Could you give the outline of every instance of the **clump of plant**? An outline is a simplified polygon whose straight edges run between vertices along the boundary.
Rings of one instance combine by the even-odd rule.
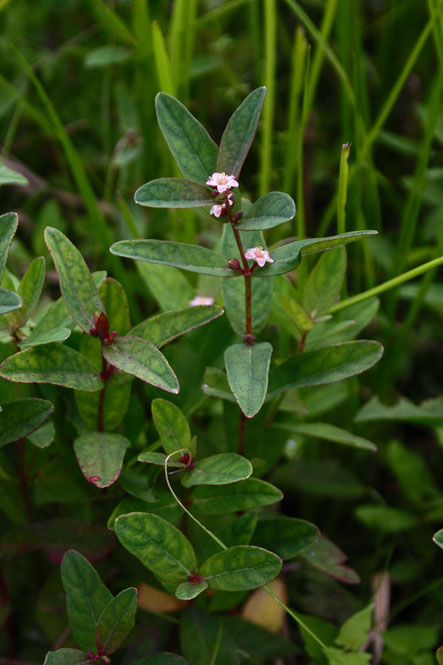
[[[359,580],[356,572],[344,565],[345,555],[313,523],[282,513],[283,487],[292,487],[277,463],[292,456],[288,438],[293,432],[371,451],[372,442],[321,420],[337,396],[326,388],[370,369],[383,355],[379,342],[354,339],[375,315],[374,302],[359,304],[335,315],[331,313],[341,292],[346,268],[345,245],[376,233],[372,231],[349,232],[326,238],[286,239],[268,248],[263,233],[293,219],[296,207],[290,195],[273,191],[252,202],[240,195],[240,174],[255,134],[266,90],[258,87],[243,102],[229,120],[218,147],[181,102],[162,92],[155,98],[159,125],[183,178],[159,178],[137,189],[135,202],[151,208],[205,208],[221,224],[216,249],[168,240],[146,239],[123,240],[111,246],[112,254],[222,280],[220,293],[213,279],[210,305],[197,285],[197,295],[188,308],[160,313],[133,325],[123,285],[104,273],[91,273],[79,251],[59,229],[47,227],[44,236],[58,275],[62,298],[50,304],[35,322],[32,318],[44,281],[44,259],[35,259],[20,282],[6,271],[1,290],[1,327],[4,340],[15,349],[0,365],[0,377],[13,386],[0,415],[0,444],[29,441],[43,450],[55,439],[68,460],[73,450],[85,479],[103,496],[108,528],[89,558],[100,558],[115,547],[113,531],[120,544],[118,555],[124,578],[164,593],[181,605],[181,648],[188,663],[243,662],[243,652],[261,662],[256,643],[270,642],[264,659],[292,652],[288,640],[264,638],[260,629],[225,614],[243,606],[251,591],[262,589],[301,626],[309,653],[319,648],[331,662],[341,663],[354,651],[356,663],[368,662],[368,653],[356,659],[370,629],[370,610],[357,620],[361,637],[347,641],[348,625],[327,644],[305,620],[287,607],[277,580],[284,562],[295,561],[352,584]],[[136,589],[127,589],[113,598],[85,558],[71,551],[63,558],[62,573],[72,634],[82,652],[64,649],[48,654],[47,663],[67,665],[83,662],[106,662],[134,626]],[[30,524],[26,537],[50,552],[70,525],[53,525],[44,545],[38,540],[24,458],[20,458],[21,491]],[[9,246],[18,224],[15,214],[0,217],[0,268],[3,273]],[[191,418],[205,404],[216,420],[221,412],[226,432],[218,436]],[[160,348],[201,326],[196,348],[173,346],[170,361]],[[294,280],[294,272],[303,258],[324,251],[304,280]],[[198,396],[187,388],[201,355],[207,363]],[[44,399],[34,396],[37,383],[72,389],[75,396],[42,386]],[[165,653],[142,663],[182,662]],[[70,420],[68,442],[62,440],[64,407]],[[21,383],[35,387],[25,398],[15,390]],[[173,363],[184,366],[187,373],[179,383]],[[159,396],[165,393],[184,395],[182,403]],[[152,422],[146,420],[145,400],[151,403]],[[278,328],[290,333],[291,344],[285,344]],[[58,434],[50,420],[55,401]],[[71,523],[73,541],[78,537],[79,524]],[[195,639],[196,623],[205,640]],[[134,376],[146,387],[141,393]],[[224,322],[224,309],[232,330]]]

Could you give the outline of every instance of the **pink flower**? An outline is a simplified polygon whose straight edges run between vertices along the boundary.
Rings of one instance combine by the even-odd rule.
[[[246,259],[252,259],[256,261],[259,267],[263,267],[266,263],[266,262],[273,263],[275,260],[271,258],[268,250],[264,250],[260,245],[259,247],[250,248],[246,250],[245,255]]]
[[[227,191],[233,187],[238,187],[239,185],[236,179],[233,175],[228,175],[224,173],[214,172],[211,177],[207,179],[206,183],[212,187],[216,187],[219,193],[223,193]]]
[[[195,296],[189,303],[190,307],[206,305],[213,305],[214,301],[214,297]]]
[[[212,206],[210,210],[210,214],[214,215],[217,219],[218,218],[222,215],[226,214],[226,206],[223,202],[222,204],[216,204]],[[228,193],[228,200],[230,205],[232,206],[234,202],[234,197],[232,193]]]

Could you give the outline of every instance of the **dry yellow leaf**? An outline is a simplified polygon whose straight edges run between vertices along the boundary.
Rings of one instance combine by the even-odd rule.
[[[262,588],[254,591],[245,602],[241,614],[242,618],[261,626],[273,633],[279,633],[282,629],[285,617],[285,610]],[[287,603],[287,593],[286,586],[281,578],[277,578],[267,585],[284,603]]]
[[[178,611],[184,608],[187,603],[163,591],[146,584],[142,583],[138,590],[138,606],[144,610],[162,613],[169,613]]]

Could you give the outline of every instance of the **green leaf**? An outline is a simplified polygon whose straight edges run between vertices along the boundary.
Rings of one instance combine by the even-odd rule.
[[[322,535],[317,542],[301,555],[302,559],[307,562],[314,568],[321,571],[334,578],[349,584],[358,584],[361,580],[355,571],[344,564],[348,557],[331,541]]]
[[[159,434],[164,449],[168,455],[183,448],[190,450],[192,455],[195,456],[195,447],[192,443],[190,430],[188,422],[181,410],[176,405],[171,402],[158,397],[152,403],[151,407],[154,424]]]
[[[235,110],[228,123],[221,138],[220,147],[217,159],[217,171],[238,177],[255,135],[261,110],[266,93],[266,87],[259,87],[249,94],[239,107]]]
[[[0,414],[0,447],[10,442],[12,442],[27,436],[33,432],[50,416],[53,411],[53,406],[50,401],[36,398],[27,398],[3,404]]]
[[[187,275],[177,268],[143,261],[137,261],[136,266],[138,272],[141,276],[149,291],[160,307],[163,312],[185,308],[189,307],[189,303],[192,299],[194,294],[194,290],[190,283]]]
[[[362,437],[353,434],[331,424],[327,423],[276,423],[275,427],[288,431],[298,433],[309,437],[322,439],[361,449],[373,451],[377,451],[377,446],[370,441]]]
[[[153,240],[141,240],[120,241],[112,245],[110,250],[113,254],[127,258],[172,266],[193,272],[222,277],[234,277],[240,275],[230,268],[225,257],[204,247],[171,241]]]
[[[225,363],[229,385],[242,411],[246,417],[251,418],[257,414],[264,402],[267,390],[270,361],[273,349],[269,341],[252,345],[242,344],[236,344],[227,348],[225,352]]]
[[[329,251],[322,255],[309,275],[306,281],[303,293],[303,308],[314,318],[320,317],[327,313],[338,298],[342,287],[346,269],[346,250],[342,245],[333,250]]]
[[[80,467],[87,481],[102,489],[111,485],[117,480],[120,474],[126,449],[130,446],[130,442],[126,438],[119,434],[108,433],[104,432],[91,432],[77,438],[74,442],[74,450]]]
[[[241,335],[246,334],[245,293],[245,283],[243,278],[235,280],[224,280],[222,284],[222,295],[229,321],[236,332]],[[272,280],[253,280],[251,298],[252,326],[253,332],[257,333],[262,329],[268,320],[272,304]],[[222,250],[228,261],[235,258],[241,259],[233,231],[230,225],[225,225],[223,233]],[[266,246],[263,236],[261,232],[252,232],[248,234],[239,234],[245,249],[256,246]]]
[[[164,312],[149,318],[137,325],[130,331],[130,335],[141,337],[149,341],[159,348],[173,340],[179,336],[198,328],[208,323],[221,316],[225,312],[221,307],[204,305],[200,306],[190,307],[180,310]]]
[[[369,653],[360,652],[362,653],[346,653],[340,649],[337,649],[332,647],[328,647],[329,651],[328,658],[328,665],[337,665],[339,662],[343,665],[370,665],[373,656]]]
[[[349,618],[342,626],[336,639],[336,643],[346,649],[344,650],[359,651],[367,641],[371,628],[374,605],[369,603],[369,605]]]
[[[10,245],[17,229],[18,223],[18,217],[17,213],[7,213],[0,216],[0,283],[3,276]]]
[[[257,230],[261,231],[272,228],[278,225],[291,220],[294,216],[296,211],[294,200],[288,194],[281,192],[269,192],[256,201],[243,215],[240,221],[236,224],[236,228],[241,231],[252,231]]]
[[[271,264],[267,263],[263,268],[258,268],[253,272],[254,277],[265,277],[283,274],[291,271],[299,265],[303,256],[327,250],[340,245],[344,245],[366,237],[376,235],[378,231],[370,230],[363,231],[349,232],[327,238],[314,238],[301,240],[286,244],[279,247],[271,252],[271,257],[275,262]]]
[[[433,540],[442,550],[443,548],[443,529],[438,530],[433,536]]]
[[[134,512],[117,518],[115,522],[115,532],[122,545],[135,556],[149,569],[155,574],[169,582],[178,584],[188,580],[189,576],[196,572],[197,564],[196,557],[192,546],[185,536],[174,526],[159,516],[151,514]]]
[[[302,333],[313,329],[314,325],[310,317],[301,306],[298,302],[288,296],[283,294],[280,299],[281,304],[285,311],[293,322]]]
[[[43,257],[39,257],[32,261],[20,282],[17,292],[22,302],[22,306],[19,311],[11,313],[7,318],[11,325],[15,327],[22,327],[30,317],[38,302],[43,285],[45,274],[45,261]]]
[[[235,512],[242,510],[249,510],[273,504],[279,501],[283,498],[282,492],[276,487],[265,481],[254,478],[250,478],[226,486],[201,486],[192,490],[190,497],[192,501],[192,505],[199,513],[207,515],[216,515]]]
[[[360,505],[355,510],[355,517],[369,527],[381,532],[382,533],[395,533],[407,530],[415,527],[418,523],[417,518],[412,514],[404,510],[392,507],[380,505]]]
[[[37,329],[33,329],[30,336],[20,342],[20,348],[23,349],[52,343],[65,341],[71,334],[71,330],[67,328],[60,328],[49,331],[38,331]]]
[[[220,398],[228,401],[235,402],[235,399],[231,391],[227,378],[226,373],[219,369],[212,367],[208,367],[205,371],[203,379],[202,390],[206,395]]]
[[[438,665],[443,665],[443,647],[439,647],[437,650],[436,655],[436,657]]]
[[[36,447],[43,449],[48,447],[53,441],[55,437],[55,429],[53,421],[48,422],[41,426],[31,434],[27,435],[28,440],[32,442]]]
[[[265,514],[258,522],[253,536],[252,543],[267,549],[271,549],[283,560],[291,559],[299,555],[313,545],[318,539],[320,535],[319,529],[313,524],[304,520],[277,515]]]
[[[137,590],[134,588],[127,588],[119,593],[115,598],[112,598],[103,610],[98,620],[96,627],[95,636],[97,648],[107,655],[112,654],[122,643],[135,625],[135,615],[137,608]]]
[[[106,587],[95,569],[83,555],[71,549],[64,555],[61,567],[61,573],[63,585],[66,593],[66,602],[71,632],[78,646],[86,651],[96,651],[95,634],[95,627],[103,610],[112,599],[112,594]]]
[[[61,231],[51,227],[45,227],[45,240],[54,262],[59,278],[61,291],[67,308],[72,317],[83,331],[89,333],[94,324],[94,313],[103,312],[104,308],[99,296],[96,285],[83,257],[79,251]]]
[[[203,459],[195,464],[194,468],[182,476],[182,484],[186,487],[190,487],[198,485],[222,485],[234,483],[247,478],[252,474],[253,468],[249,461],[242,456],[234,453],[221,453]]]
[[[11,169],[1,162],[0,163],[0,186],[5,185],[27,185],[29,181],[25,176]]]
[[[143,185],[136,190],[134,197],[136,203],[143,206],[157,208],[190,208],[211,206],[215,200],[208,187],[192,181],[181,178],[170,178],[160,178],[149,182]]]
[[[378,342],[362,340],[347,342],[307,352],[291,357],[270,372],[269,381],[268,397],[274,397],[284,391],[298,387],[314,385],[319,385],[337,382],[349,377],[362,373],[377,363],[383,355],[383,347]]]
[[[162,133],[174,158],[178,165],[180,170],[184,177],[204,184],[210,175],[216,171],[216,167],[218,148],[205,129],[183,104],[173,97],[161,91],[155,98],[155,104],[158,122]]]
[[[200,569],[200,573],[208,583],[210,589],[229,591],[238,591],[254,589],[263,586],[275,578],[280,572],[282,564],[281,559],[275,554],[259,547],[249,546],[235,546],[214,555],[204,562]]]
[[[424,425],[433,426],[443,425],[443,398],[439,397],[427,400],[418,405],[415,404],[409,400],[402,398],[393,406],[387,406],[381,403],[378,396],[374,396],[364,405],[355,418],[355,422],[384,421],[389,421],[410,422]]]
[[[253,512],[246,512],[239,516],[231,517],[228,521],[223,522],[221,526],[216,525],[213,530],[216,536],[228,547],[239,545],[249,545],[257,524],[257,513]],[[220,546],[212,539],[206,541],[199,553],[202,561],[220,551]]]
[[[148,451],[142,453],[137,457],[138,461],[150,464],[152,464],[164,467],[166,460],[167,456],[163,453],[148,450]],[[168,468],[170,467],[183,469],[187,468],[185,464],[177,460],[177,457],[168,460]]]
[[[190,581],[184,582],[177,586],[175,593],[176,597],[182,600],[191,600],[196,597],[208,588],[208,583],[203,579],[196,582],[192,582]]]
[[[49,344],[24,350],[9,357],[0,365],[0,377],[14,382],[25,383],[48,383],[91,392],[101,389],[103,383],[99,375],[99,370],[85,357],[73,349],[59,344]]]
[[[107,277],[100,285],[98,290],[101,301],[103,304],[109,320],[111,330],[117,331],[119,335],[126,335],[131,326],[130,321],[129,305],[125,291],[122,285],[113,278]]]
[[[106,360],[113,366],[146,382],[171,393],[179,393],[179,386],[177,377],[164,356],[156,347],[145,339],[129,336],[117,337],[112,344],[104,347],[103,354]]]
[[[92,663],[87,653],[81,651],[76,649],[68,648],[64,648],[52,652],[48,652],[45,658],[44,665],[84,665]]]
[[[22,302],[19,296],[15,293],[11,291],[4,288],[0,287],[0,315],[3,314],[14,311],[22,306]]]
[[[121,46],[110,46],[106,45],[92,49],[86,55],[84,62],[86,68],[104,68],[127,61],[131,56],[131,51]]]

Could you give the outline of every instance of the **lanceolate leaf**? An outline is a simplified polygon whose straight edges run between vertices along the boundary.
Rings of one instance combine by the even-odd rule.
[[[296,210],[294,201],[288,194],[281,192],[269,192],[256,201],[244,214],[240,221],[236,225],[236,229],[244,231],[263,230],[272,228],[290,220],[294,217]]]
[[[29,336],[20,342],[20,347],[21,349],[53,343],[65,341],[71,334],[71,329],[62,327],[46,332],[42,332],[40,333],[34,329]]]
[[[443,529],[441,529],[435,533],[432,538],[435,544],[436,544],[441,548],[443,549]]]
[[[32,398],[26,398],[2,405],[2,410],[0,413],[0,447],[10,442],[15,441],[28,435],[37,429],[51,414],[53,410],[53,405],[48,401],[42,399]]]
[[[136,240],[120,241],[111,245],[111,252],[116,255],[137,260],[172,266],[193,272],[222,277],[234,277],[240,275],[229,267],[226,257],[204,247],[169,241],[151,239],[147,240]]]
[[[276,503],[282,499],[283,495],[279,489],[267,482],[256,478],[248,478],[248,479],[228,485],[222,486],[204,486],[196,487],[191,493],[192,506],[202,514],[211,515],[215,515],[243,510],[248,510]]]
[[[163,399],[159,398],[152,401],[151,407],[153,420],[156,428],[160,436],[163,447],[168,455],[183,448],[189,449],[194,456],[196,450],[192,448],[191,434],[188,422],[180,409],[173,403]]]
[[[15,326],[20,327],[24,325],[31,315],[40,297],[41,292],[45,275],[45,261],[43,257],[39,257],[32,261],[28,268],[19,285],[17,292],[22,302],[22,306],[19,311],[10,314],[8,320]]]
[[[167,455],[163,453],[148,450],[148,451],[142,453],[137,457],[138,461],[150,464],[158,465],[163,467],[166,461]],[[173,457],[169,459],[167,464],[168,468],[170,467],[183,469],[187,468],[185,464],[179,461],[179,458],[178,454],[175,458]]]
[[[15,293],[0,286],[0,315],[8,313],[13,311],[21,307],[22,302],[19,296]]]
[[[92,663],[87,653],[81,651],[76,649],[68,648],[64,648],[56,651],[51,651],[47,653],[44,663],[44,665],[84,665]]]
[[[59,344],[49,344],[44,346],[39,346],[22,351],[6,359],[0,366],[0,377],[14,382],[25,383],[48,383],[91,392],[101,389],[103,383],[99,375],[100,371],[85,357],[73,349]]]
[[[15,213],[7,213],[0,216],[0,283],[3,276],[10,245],[17,229],[18,223],[18,215]]]
[[[240,335],[244,335],[246,331],[245,298],[245,283],[243,278],[235,280],[224,280],[222,284],[222,292],[223,300],[229,320],[234,330]],[[272,279],[266,280],[252,280],[251,304],[252,320],[252,328],[254,333],[260,332],[268,320],[272,304]],[[239,252],[231,226],[227,224],[224,228],[222,244],[222,250],[228,261],[236,257],[241,261]],[[262,232],[240,233],[244,249],[257,246],[266,246]]]
[[[173,156],[177,163],[184,177],[204,184],[206,180],[216,169],[218,148],[202,125],[198,121],[186,108],[183,104],[173,97],[161,91],[156,97],[155,103],[158,122],[163,135]]]
[[[110,655],[119,647],[135,625],[135,615],[137,607],[137,590],[134,588],[129,588],[122,591],[114,598],[110,600],[99,617],[96,628],[96,643],[98,648],[105,654]]]
[[[234,483],[247,478],[252,474],[253,468],[249,461],[244,457],[234,453],[223,453],[211,456],[201,460],[196,463],[194,468],[182,476],[182,484],[186,487],[190,487],[198,485],[222,485]]]
[[[253,91],[248,96],[234,112],[230,119],[222,136],[217,161],[217,171],[223,172],[238,177],[255,135],[261,110],[266,93],[266,87],[260,87]]]
[[[116,481],[120,474],[123,460],[126,450],[131,444],[123,435],[104,432],[91,432],[77,438],[74,443],[74,450],[76,454],[79,465],[87,481],[100,488],[108,487]]]
[[[80,252],[63,233],[53,227],[46,227],[45,232],[45,240],[54,262],[59,278],[61,291],[67,308],[72,317],[83,330],[88,333],[94,324],[94,313],[103,312],[104,308],[99,296],[94,280]]]
[[[283,560],[294,558],[312,546],[318,539],[320,535],[319,529],[315,525],[303,520],[277,515],[265,515],[258,523],[252,539],[252,543],[276,552]]]
[[[29,182],[27,178],[22,174],[18,172],[11,169],[1,162],[0,163],[0,186],[5,185],[13,184],[20,185],[27,185]],[[13,214],[12,212],[8,214]]]
[[[216,590],[233,591],[239,591],[248,590],[263,586],[272,580],[279,574],[282,564],[281,559],[275,554],[261,548],[252,546],[236,546],[218,553],[209,558],[200,568],[200,573],[208,583],[209,588]]]
[[[143,185],[135,192],[134,199],[136,203],[143,206],[157,208],[190,208],[210,206],[214,203],[214,199],[209,188],[196,182],[182,178],[171,178],[157,179]]]
[[[227,348],[225,354],[225,363],[229,385],[243,413],[249,418],[254,417],[260,409],[266,396],[270,361],[272,353],[272,347],[269,341],[252,345],[242,344],[236,344]]]
[[[185,309],[166,312],[154,316],[144,321],[137,325],[130,331],[130,335],[141,337],[148,340],[159,348],[181,335],[191,331],[221,316],[225,312],[220,306],[201,306],[189,307]]]
[[[208,588],[208,583],[203,579],[195,582],[187,581],[189,582],[184,582],[177,586],[175,593],[176,597],[182,600],[191,600],[197,596]]]
[[[376,451],[377,447],[374,443],[362,437],[353,434],[334,425],[327,423],[276,423],[275,427],[283,429],[310,437],[322,439],[353,447],[372,451]]]
[[[275,262],[271,264],[267,263],[263,268],[258,268],[253,272],[254,277],[264,277],[278,275],[289,272],[297,267],[300,263],[303,256],[327,250],[333,247],[347,244],[366,237],[376,235],[378,231],[369,230],[364,231],[350,232],[327,238],[314,238],[301,240],[281,246],[276,249],[271,251],[271,257]]]
[[[123,546],[134,555],[148,568],[155,574],[169,582],[178,584],[188,580],[189,575],[196,573],[197,563],[195,553],[189,541],[176,527],[157,515],[136,512],[120,516],[115,522],[115,530],[118,538]]]
[[[273,397],[288,389],[305,386],[333,383],[361,373],[370,368],[379,361],[383,354],[383,347],[378,342],[362,340],[343,343],[293,356],[270,372],[268,397]]]
[[[320,257],[317,263],[309,275],[304,288],[303,295],[303,308],[313,317],[320,317],[328,313],[330,308],[338,298],[340,293],[344,278],[346,269],[346,249],[342,246],[327,252]]]
[[[71,631],[76,642],[83,650],[96,652],[95,638],[95,627],[103,610],[112,599],[112,594],[106,587],[95,569],[80,553],[70,549],[64,556],[61,567],[62,582],[66,593],[66,602]]]
[[[142,380],[168,392],[175,393],[179,393],[179,384],[176,376],[163,354],[152,344],[146,340],[141,338],[129,336],[116,338],[113,344],[105,347],[103,352],[104,356],[109,363],[115,367]]]

